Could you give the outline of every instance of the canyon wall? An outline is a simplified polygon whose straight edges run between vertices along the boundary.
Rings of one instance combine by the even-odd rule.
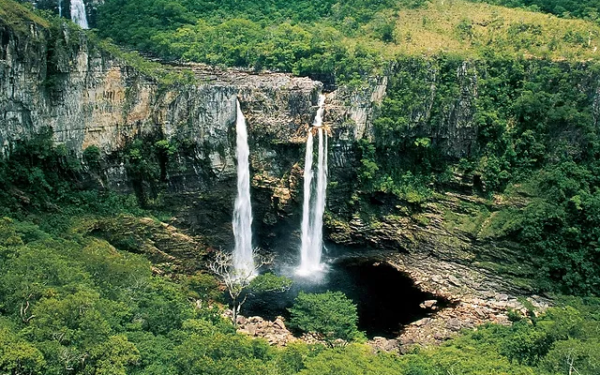
[[[319,94],[324,88],[320,82],[279,73],[257,73],[240,70],[222,70],[201,65],[172,66],[165,69],[189,78],[169,82],[142,72],[126,59],[116,57],[88,39],[85,33],[64,25],[59,29],[30,21],[24,29],[0,23],[0,141],[2,153],[6,155],[15,141],[33,136],[46,127],[52,128],[55,141],[80,156],[91,146],[98,147],[103,157],[102,171],[98,173],[99,184],[126,193],[134,192],[159,196],[171,207],[179,207],[181,224],[191,228],[213,228],[215,243],[224,245],[230,241],[228,228],[234,194],[235,162],[235,101],[239,98],[249,126],[256,228],[273,237],[277,226],[299,218],[302,170],[306,130],[313,120]],[[375,139],[373,121],[378,115],[390,78],[398,67],[390,64],[381,75],[367,78],[360,87],[340,87],[327,95],[325,121],[330,133],[330,183],[338,186],[329,197],[329,209],[337,214],[345,212],[350,197],[355,193],[359,152],[356,143],[360,138]],[[432,100],[424,100],[421,108],[410,115],[409,137],[428,137],[451,158],[458,158],[476,146],[477,128],[473,123],[474,101],[477,95],[477,71],[466,61],[455,73],[462,89],[459,96],[443,110],[444,115],[434,127],[429,120],[439,74],[433,67],[427,71]],[[163,140],[179,145],[164,166],[160,181],[138,180],[128,167],[131,148],[137,139],[148,145]],[[344,243],[408,248],[405,239],[412,234],[407,228],[396,231],[401,240],[381,240],[382,234],[368,228],[366,235],[357,221],[345,223],[341,231],[354,230],[351,240],[341,235],[339,226],[330,221],[331,239]]]

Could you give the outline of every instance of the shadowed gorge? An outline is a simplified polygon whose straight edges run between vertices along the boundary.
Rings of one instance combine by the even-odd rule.
[[[327,291],[341,291],[358,305],[358,328],[365,332],[369,338],[379,336],[394,338],[398,336],[403,326],[433,314],[434,310],[426,308],[420,305],[426,301],[436,301],[435,310],[445,307],[448,302],[431,294],[420,291],[409,277],[387,264],[368,259],[354,259],[350,258],[329,264],[326,274],[317,281],[308,279],[297,278],[291,290],[283,295],[260,295],[248,302],[244,313],[247,317],[257,315],[273,321],[278,315],[289,319],[290,315],[287,309],[291,307],[300,290],[312,293],[321,293]]]

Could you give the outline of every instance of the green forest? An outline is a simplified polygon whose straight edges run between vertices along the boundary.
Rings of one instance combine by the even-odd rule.
[[[348,83],[379,71],[398,54],[449,52],[465,56],[479,56],[490,51],[510,51],[512,55],[530,54],[542,57],[589,57],[600,36],[600,29],[596,23],[588,24],[574,20],[557,24],[540,13],[514,12],[502,7],[479,6],[460,0],[445,3],[441,1],[428,2],[417,0],[387,1],[299,1],[291,2],[269,1],[224,1],[220,2],[152,1],[143,4],[127,0],[107,1],[99,10],[98,34],[121,44],[165,59],[206,63],[210,65],[244,67],[260,70],[266,69],[313,77],[328,81]],[[589,9],[594,9],[592,3],[583,8],[582,3],[559,0],[557,7],[544,7],[543,10],[562,16],[564,12],[552,10],[566,8],[571,17],[589,19]],[[500,5],[519,6],[528,9],[536,5],[499,1]]]
[[[594,298],[566,299],[540,317],[516,317],[511,327],[489,325],[450,341],[440,347],[419,350],[405,355],[377,354],[361,344],[360,335],[350,337],[358,342],[342,346],[292,344],[283,350],[270,347],[266,341],[237,334],[231,322],[221,317],[219,310],[208,306],[198,309],[189,301],[199,298],[221,298],[216,291],[214,278],[202,272],[173,280],[152,274],[150,262],[143,256],[116,249],[109,243],[89,232],[96,217],[75,218],[67,231],[60,234],[46,232],[34,223],[4,218],[0,224],[0,262],[3,272],[0,278],[0,369],[7,374],[325,374],[446,374],[450,372],[464,374],[566,374],[573,365],[581,374],[596,374],[600,369],[599,347],[600,343],[600,301]],[[299,327],[318,330],[321,315],[299,319]],[[326,307],[341,308],[335,299],[326,303]],[[351,314],[346,316],[351,322],[328,321],[332,324],[353,324]],[[303,302],[299,302],[297,315],[303,316]]]
[[[131,140],[117,155],[133,184],[133,194],[121,194],[103,187],[102,172],[108,164],[97,146],[86,147],[80,154],[54,141],[54,131],[47,127],[33,137],[13,143],[0,159],[0,374],[21,375],[255,375],[492,375],[600,375],[600,151],[597,48],[600,44],[600,3],[596,0],[433,0],[289,0],[107,0],[97,8],[95,23],[84,35],[97,51],[115,56],[158,82],[161,88],[193,83],[193,76],[144,59],[150,57],[163,63],[194,62],[217,68],[243,68],[255,73],[274,71],[320,80],[330,87],[364,89],[372,77],[388,73],[389,81],[383,102],[376,108],[372,134],[351,145],[358,161],[350,185],[353,193],[345,204],[347,217],[329,212],[329,220],[380,219],[376,201],[383,196],[410,218],[420,215],[446,192],[455,193],[456,179],[472,185],[473,202],[465,219],[446,213],[445,220],[479,242],[513,240],[536,270],[523,276],[528,290],[552,298],[553,306],[546,311],[509,311],[510,325],[487,324],[461,333],[437,346],[415,346],[401,355],[372,350],[358,324],[357,304],[340,292],[300,293],[290,310],[289,326],[296,335],[312,334],[322,338],[318,343],[295,342],[281,348],[237,332],[235,324],[223,314],[235,293],[234,308],[260,293],[276,293],[290,288],[290,280],[267,273],[234,292],[207,266],[216,254],[210,243],[176,244],[186,260],[164,264],[160,243],[175,235],[165,230],[172,213],[162,194],[176,156],[194,147],[162,137]],[[24,39],[32,23],[48,29],[55,56],[74,46],[59,45],[60,35],[79,30],[54,14],[8,0],[0,0],[0,41],[10,30]],[[450,157],[443,139],[420,135],[424,129],[439,130],[459,97],[473,112],[472,123],[478,128],[474,147]],[[477,93],[472,95],[465,77],[476,77]],[[489,268],[512,278],[518,271]],[[492,212],[493,201],[509,202]],[[56,83],[48,78],[44,87],[51,91]],[[331,184],[332,197],[339,191]]]
[[[375,120],[376,143],[362,143],[362,157],[359,177],[371,192],[388,192],[418,205],[434,198],[435,190],[429,186],[448,184],[455,169],[468,176],[477,176],[481,195],[505,194],[508,198],[522,196],[533,197],[523,209],[507,208],[491,219],[492,238],[516,238],[534,254],[542,272],[538,276],[540,289],[580,295],[599,295],[600,259],[596,244],[598,223],[596,213],[598,209],[598,132],[592,109],[592,93],[581,92],[581,85],[592,77],[599,66],[586,63],[563,63],[559,65],[547,62],[508,58],[491,54],[487,59],[473,61],[471,69],[478,71],[480,96],[471,104],[477,108],[475,120],[479,124],[478,148],[459,160],[448,160],[428,138],[415,139],[403,135],[410,131],[410,114],[422,110],[430,91],[425,72],[433,66],[438,69],[443,78],[427,125],[433,126],[441,120],[442,112],[461,91],[453,73],[462,65],[462,60],[448,57],[429,59],[402,58],[399,63],[402,67],[393,78],[389,93],[383,104],[381,116]]]

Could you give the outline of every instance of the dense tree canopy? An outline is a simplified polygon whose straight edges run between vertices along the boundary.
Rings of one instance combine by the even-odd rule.
[[[376,52],[364,43],[359,46],[348,44],[344,38],[367,31],[360,28],[368,23],[372,23],[372,30],[368,32],[369,37],[391,42],[393,33],[385,28],[386,22],[394,23],[386,15],[397,3],[392,1],[350,1],[340,2],[331,0],[311,1],[280,1],[276,0],[254,1],[157,1],[149,0],[143,3],[126,0],[110,0],[101,7],[98,24],[101,35],[120,43],[170,59],[180,59],[218,65],[271,69],[303,75],[321,76],[332,80],[334,75],[343,80],[352,79],[351,75],[369,73],[381,63]]]
[[[45,232],[35,225],[3,218],[0,224],[0,372],[15,374],[241,374],[302,374],[306,375],[339,374],[394,374],[445,373],[451,369],[463,374],[489,374],[495,371],[507,374],[565,374],[570,364],[581,373],[592,374],[598,372],[598,311],[599,301],[590,299],[565,301],[571,305],[553,309],[541,318],[519,320],[511,327],[489,326],[450,342],[441,348],[428,350],[402,357],[372,353],[371,349],[355,344],[330,350],[318,345],[295,344],[280,350],[268,346],[266,342],[234,333],[233,325],[216,310],[199,307],[188,300],[195,292],[160,276],[152,275],[149,262],[142,257],[117,250],[104,241],[86,235],[71,239],[62,238]],[[333,294],[323,306],[337,308],[348,303]],[[343,314],[346,309],[322,311],[313,321],[324,322],[324,314]],[[303,296],[304,305],[315,297]]]
[[[315,334],[324,339],[329,345],[334,346],[337,340],[346,343],[358,339],[362,336],[357,327],[358,320],[357,309],[356,305],[341,292],[328,292],[320,294],[308,294],[301,291],[296,299],[293,307],[289,309],[291,314],[290,326],[302,332]]]

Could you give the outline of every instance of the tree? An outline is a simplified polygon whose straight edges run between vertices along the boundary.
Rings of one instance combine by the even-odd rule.
[[[20,340],[14,332],[4,327],[8,322],[0,320],[0,373],[5,374],[40,374],[46,365],[43,354],[39,350],[29,343]]]
[[[256,276],[262,267],[273,263],[274,256],[270,254],[260,254],[257,249],[253,249],[254,267],[254,272],[240,271],[236,270],[233,265],[233,253],[217,252],[208,267],[220,280],[224,285],[231,299],[232,310],[233,314],[232,319],[234,325],[237,325],[237,317],[243,304],[246,302],[249,297],[256,293],[275,292],[285,292],[291,287],[292,281],[285,277],[277,276],[271,273]]]
[[[290,322],[290,326],[301,331],[316,334],[327,343],[331,347],[335,346],[336,340],[342,340],[343,344],[361,337],[361,333],[358,329],[357,325],[358,317],[356,305],[341,292],[333,292],[329,291],[321,294],[309,294],[301,292],[296,299],[293,307],[289,309],[292,316]]]
[[[320,351],[317,355],[311,356],[306,358],[303,369],[298,373],[301,375],[355,375],[374,374],[381,375],[428,374],[439,374],[436,372],[404,372],[399,365],[399,356],[389,355],[376,355],[370,347],[363,345],[353,344],[346,347]]]

